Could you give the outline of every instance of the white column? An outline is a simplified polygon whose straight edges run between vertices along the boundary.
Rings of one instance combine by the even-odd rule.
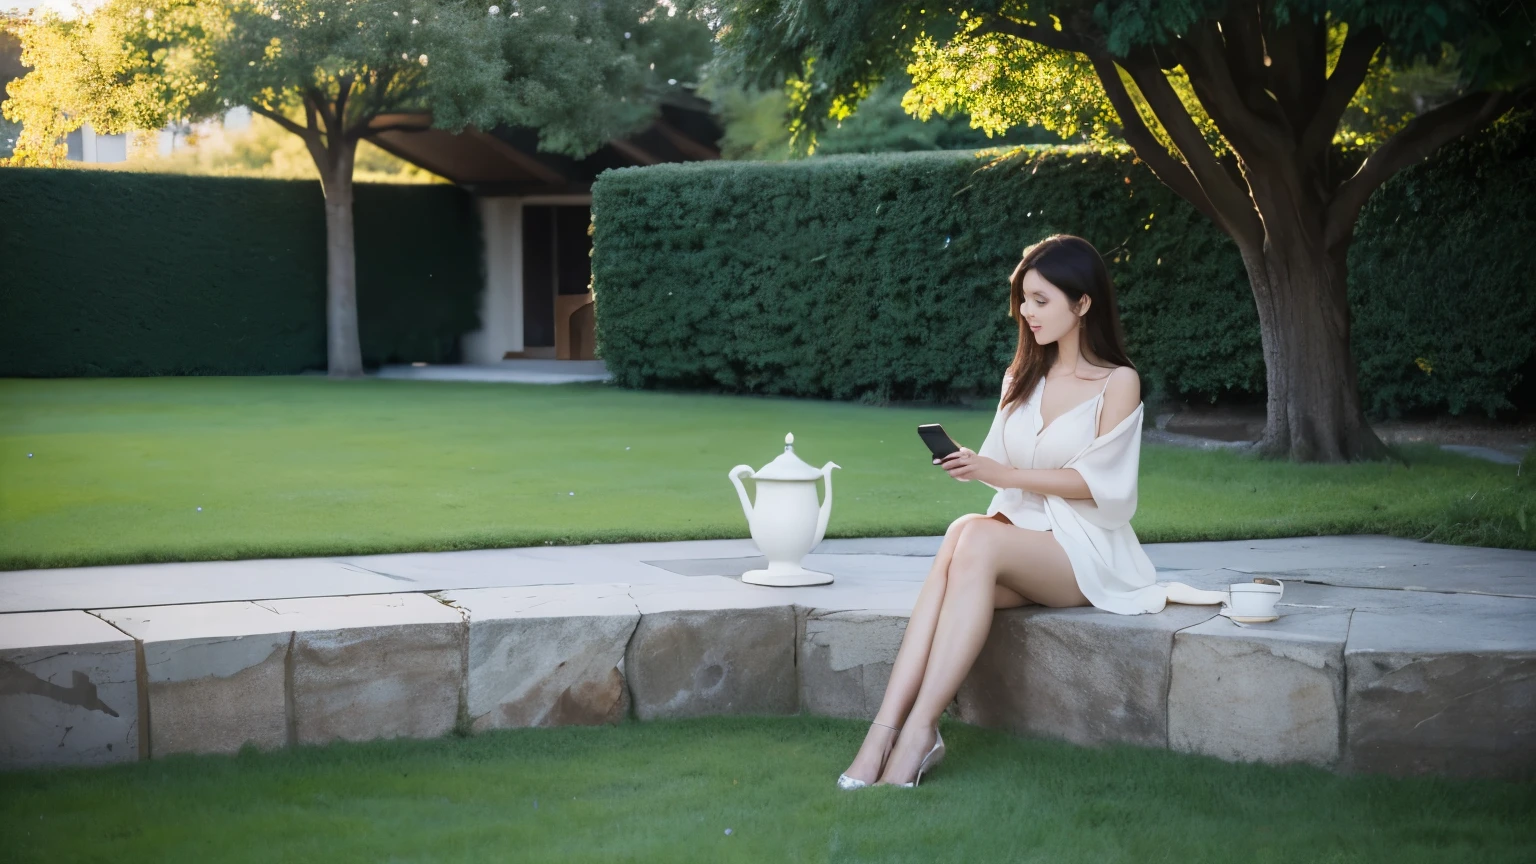
[[[81,125],[81,136],[82,146],[81,161],[88,163],[93,163],[97,162],[96,134],[93,127],[88,122]]]
[[[479,198],[483,232],[485,281],[480,308],[482,328],[464,337],[464,363],[481,364],[501,362],[506,352],[523,351],[522,240],[522,199],[513,197]]]

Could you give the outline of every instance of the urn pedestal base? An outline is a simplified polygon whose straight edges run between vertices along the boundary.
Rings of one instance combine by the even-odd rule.
[[[771,567],[767,569],[752,570],[744,573],[741,578],[746,583],[777,587],[792,587],[831,584],[834,578],[831,574],[808,570],[798,566],[776,570]]]

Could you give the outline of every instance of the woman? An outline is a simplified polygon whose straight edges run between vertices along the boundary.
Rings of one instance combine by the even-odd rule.
[[[960,481],[978,480],[997,491],[985,515],[968,513],[951,523],[914,607],[880,708],[855,759],[839,780],[839,787],[852,790],[874,783],[912,786],[944,756],[937,724],[981,650],[995,610],[1033,603],[1053,607],[1092,606],[1122,615],[1158,612],[1168,602],[1218,604],[1226,595],[1155,580],[1155,571],[1128,523],[1135,509],[1142,412],[1139,377],[1125,354],[1113,288],[1102,258],[1086,239],[1056,234],[1028,248],[1010,279],[1010,314],[1019,321],[1019,345],[1002,385],[1001,402],[980,451],[965,449],[935,462]]]

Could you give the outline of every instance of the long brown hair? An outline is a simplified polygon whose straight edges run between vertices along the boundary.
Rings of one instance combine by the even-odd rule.
[[[1031,268],[1063,292],[1074,307],[1085,294],[1091,298],[1089,309],[1082,319],[1081,344],[1094,359],[1118,366],[1133,366],[1126,354],[1113,285],[1102,257],[1088,241],[1078,236],[1058,234],[1047,237],[1025,249],[1021,263],[1010,280],[1010,314],[1018,323],[1018,346],[1009,370],[1012,380],[1002,402],[1004,406],[1018,405],[1028,398],[1058,356],[1058,346],[1055,342],[1042,346],[1037,343],[1020,311],[1024,299],[1023,278]]]

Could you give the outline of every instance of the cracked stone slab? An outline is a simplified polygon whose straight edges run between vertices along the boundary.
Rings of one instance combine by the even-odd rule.
[[[143,651],[150,755],[156,758],[174,753],[234,753],[247,743],[267,749],[285,746],[288,734],[285,668],[292,633],[281,616],[253,602],[237,602],[102,610],[95,613],[139,641]]]
[[[831,574],[837,582],[853,578],[886,581],[921,582],[925,579],[932,565],[931,556],[924,558],[909,556],[862,554],[810,554],[803,559],[802,565],[808,569]],[[645,563],[685,577],[719,576],[737,579],[750,570],[767,568],[767,560],[761,556],[729,558],[691,558],[645,561]]]
[[[0,612],[95,609],[258,600],[271,598],[397,592],[403,589],[400,582],[327,559],[255,559],[251,560],[152,564],[11,571],[0,573]]]
[[[1345,652],[1347,675],[1347,723],[1344,768],[1359,772],[1523,779],[1536,778],[1536,601],[1466,595],[1416,594],[1402,591],[1412,603],[1355,611]]]
[[[1213,567],[1298,578],[1344,587],[1391,589],[1414,588],[1445,591],[1536,597],[1536,551],[1455,546],[1380,536],[1328,536],[1260,540],[1151,544],[1144,547],[1158,569],[1189,569]]]
[[[673,581],[672,575],[635,561],[596,551],[595,547],[567,547],[547,546],[431,553],[407,553],[346,557],[335,560],[380,574],[401,583],[393,590],[434,591],[563,584],[599,584],[665,582]]]
[[[1162,748],[1168,746],[1167,701],[1174,633],[1213,618],[1216,607],[1170,605],[1161,613],[1126,616],[1086,607],[1062,609],[1027,607],[998,611],[978,660],[958,693],[960,718],[970,723],[1084,744],[1128,743]]]
[[[718,576],[691,576],[679,585],[631,585],[631,592],[642,614],[664,611],[694,610],[794,605],[826,611],[868,609],[912,609],[921,588],[921,582],[864,575],[855,575],[837,579],[831,585],[783,587],[760,586],[742,582],[737,578]]]
[[[911,611],[831,611],[812,609],[800,617],[799,653],[798,658],[800,707],[811,714],[869,720],[877,714]]]
[[[942,534],[936,536],[826,539],[812,550],[818,554],[864,554],[926,557],[931,559],[937,555],[944,538]]]
[[[630,593],[642,615],[674,611],[693,611],[788,606],[794,602],[787,592],[791,590],[748,584],[732,578],[719,576],[698,576],[681,579],[676,583],[657,585],[630,585]]]
[[[467,690],[468,711],[475,730],[536,726],[589,725],[619,722],[628,715],[629,699],[624,673],[624,653],[641,615],[625,584],[607,585],[565,585],[477,589],[443,592],[439,598],[462,610],[469,620]]]
[[[134,641],[104,621],[81,611],[0,614],[0,767],[13,768],[52,765],[100,764],[138,760],[140,752],[139,695],[136,671],[137,653]]]
[[[767,559],[761,556],[749,556],[726,558],[687,558],[667,560],[648,560],[641,562],[685,577],[719,576],[738,578],[749,570],[767,568]]]
[[[722,598],[720,603],[706,608],[674,608],[648,612],[644,602],[640,603],[642,615],[629,644],[624,663],[636,716],[641,720],[728,714],[791,714],[798,708],[795,660],[796,616],[793,606],[732,607]]]
[[[274,612],[294,634],[291,662],[292,739],[300,744],[401,737],[430,738],[446,734],[456,723],[464,679],[465,622],[459,612],[422,593],[276,600],[258,604]]]
[[[1350,609],[1283,609],[1279,621],[1243,627],[1219,615],[1175,634],[1168,701],[1168,733],[1170,749],[1214,756],[1230,761],[1301,762],[1331,767],[1339,760],[1345,692],[1343,653],[1352,615]]]

